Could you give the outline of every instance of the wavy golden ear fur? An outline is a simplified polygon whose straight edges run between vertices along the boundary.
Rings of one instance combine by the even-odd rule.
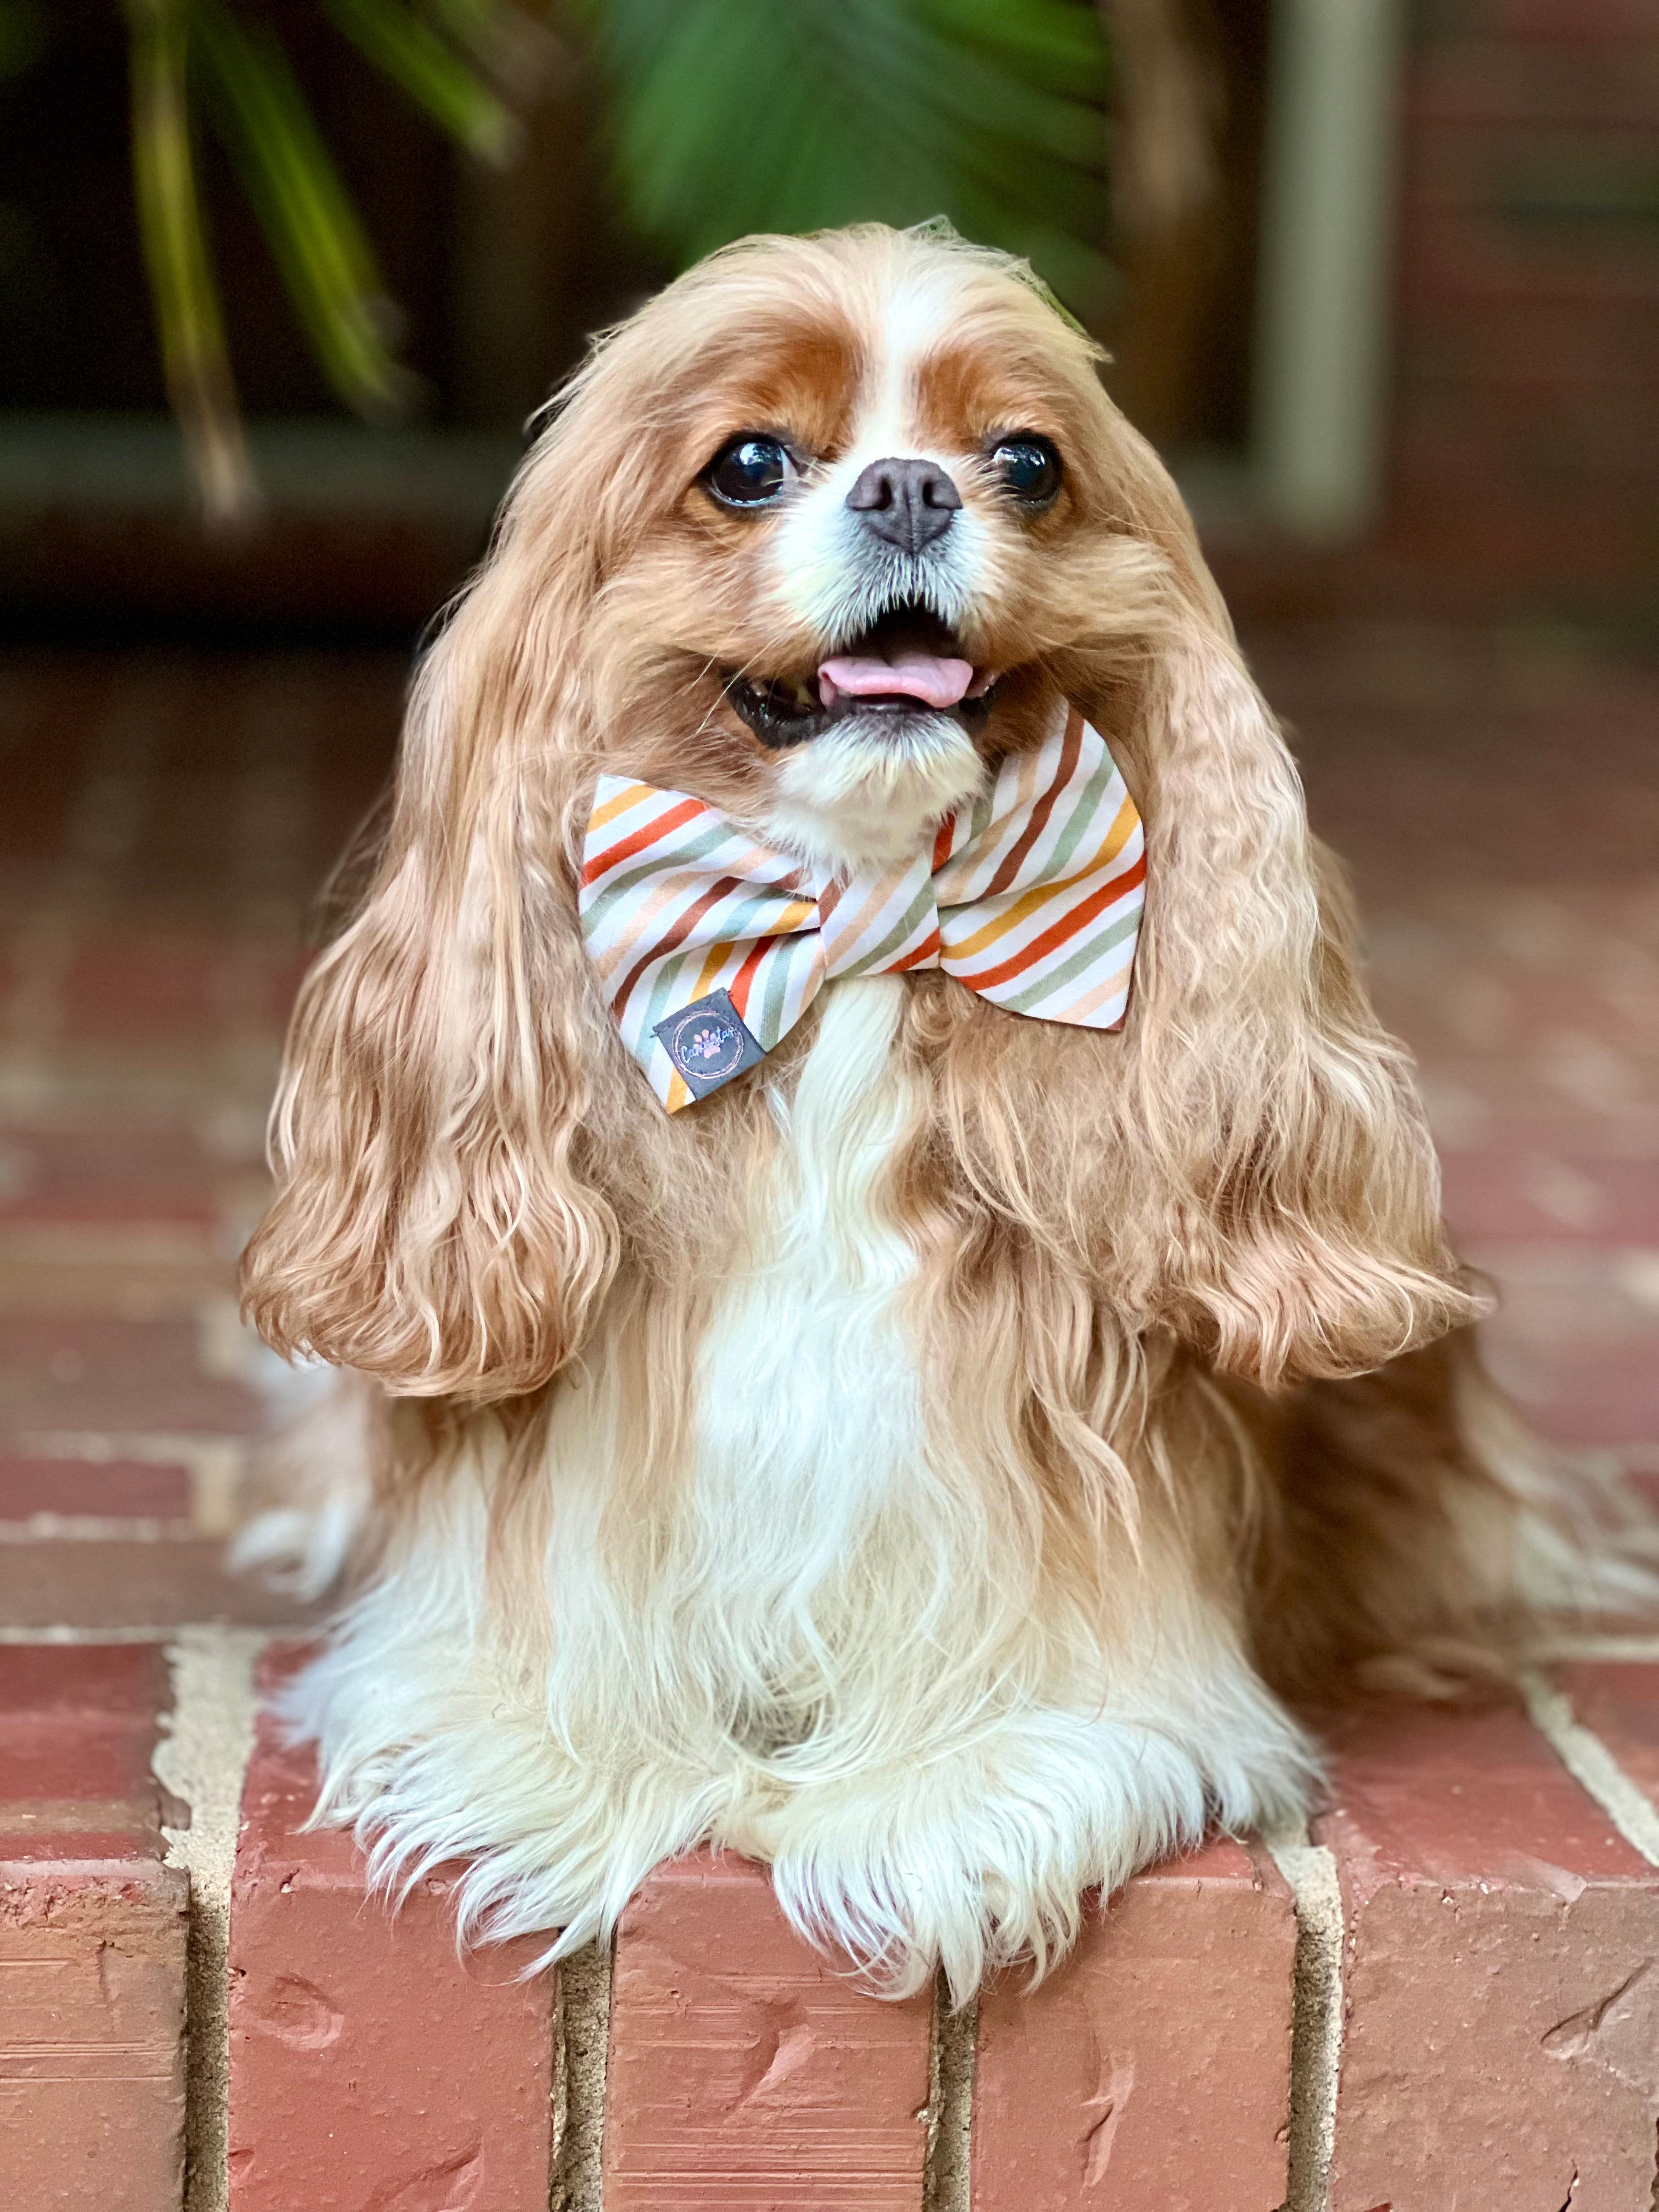
[[[545,512],[568,487],[546,469],[525,477],[488,567],[419,669],[405,722],[390,833],[360,912],[317,963],[301,989],[271,1128],[278,1195],[243,1260],[245,1308],[270,1343],[353,1367],[404,1394],[507,1395],[543,1383],[577,1345],[617,1265],[617,1224],[597,1171],[591,1124],[605,1118],[598,1092],[625,1079],[575,931],[566,810],[584,747],[569,681],[575,633],[591,594],[592,550],[578,514]]]
[[[1441,1229],[1437,1166],[1404,1053],[1379,1025],[1357,975],[1352,914],[1336,869],[1310,837],[1299,782],[1283,740],[1213,611],[1202,605],[1174,610],[1173,635],[1154,644],[1122,736],[1146,803],[1149,878],[1147,926],[1138,963],[1133,1091],[1139,1188],[1149,1298],[1224,1370],[1267,1383],[1367,1371],[1474,1317],[1481,1309],[1465,1286]]]
[[[1107,736],[1142,812],[1147,847],[1147,900],[1124,1045],[1004,1037],[998,1057],[1042,1050],[1059,1142],[1013,1210],[1054,1219],[1056,1237],[1100,1252],[1113,1300],[1127,1317],[1173,1328],[1225,1371],[1267,1384],[1364,1372],[1475,1317],[1483,1309],[1448,1246],[1440,1219],[1437,1164],[1405,1053],[1378,1024],[1358,974],[1352,913],[1337,866],[1310,835],[1300,781],[1282,734],[1246,670],[1176,488],[1152,450],[1103,399],[1098,428],[1118,506],[1111,527],[1060,578],[1046,617],[1055,679]],[[1030,1126],[1035,1100],[1003,1098],[978,1054],[961,1066],[952,1116],[980,1188],[994,1188],[1018,1147],[988,1128],[998,1115]]]
[[[1144,666],[1129,679],[1121,735],[1127,773],[1145,798],[1149,873],[1147,929],[1138,965],[1134,1056],[1146,1238],[1162,1243],[1164,1311],[1225,1370],[1266,1382],[1367,1371],[1478,1314],[1440,1225],[1438,1167],[1404,1052],[1380,1027],[1358,977],[1352,911],[1334,863],[1310,839],[1301,785],[1280,732],[1240,660],[1218,593],[1200,566],[1184,511],[1157,468],[1172,576],[1166,621],[1152,632]]]

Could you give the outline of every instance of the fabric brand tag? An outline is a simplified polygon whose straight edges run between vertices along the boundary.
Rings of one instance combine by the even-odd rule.
[[[697,1099],[703,1097],[765,1058],[763,1049],[743,1021],[726,989],[718,989],[673,1012],[653,1029],[674,1066]]]

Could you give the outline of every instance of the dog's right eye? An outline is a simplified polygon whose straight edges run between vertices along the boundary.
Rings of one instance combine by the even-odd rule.
[[[704,480],[712,495],[726,507],[750,508],[768,505],[781,497],[791,475],[791,464],[784,447],[775,439],[749,434],[735,439],[719,453],[706,471]]]

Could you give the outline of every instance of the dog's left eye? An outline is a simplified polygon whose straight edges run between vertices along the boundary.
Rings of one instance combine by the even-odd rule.
[[[1027,506],[1038,507],[1048,505],[1059,492],[1062,470],[1058,453],[1047,439],[1032,434],[1004,439],[994,449],[990,457],[1006,487]]]
[[[747,434],[734,440],[719,453],[705,473],[705,481],[712,495],[724,505],[745,508],[767,505],[780,497],[790,478],[791,465],[787,453],[778,440]]]

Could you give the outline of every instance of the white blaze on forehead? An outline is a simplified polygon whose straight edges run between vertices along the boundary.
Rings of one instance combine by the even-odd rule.
[[[928,605],[947,623],[960,621],[984,583],[990,550],[988,531],[966,500],[943,538],[915,556],[873,540],[845,502],[858,477],[872,462],[889,458],[931,459],[960,483],[966,454],[924,439],[918,407],[920,369],[954,328],[962,293],[953,272],[930,270],[906,271],[872,308],[869,356],[848,449],[793,497],[772,538],[777,594],[792,614],[812,624],[830,646],[846,641],[896,600],[915,599]]]
[[[851,448],[843,465],[852,466],[848,486],[868,460],[892,456],[912,456],[945,461],[945,454],[924,451],[918,419],[919,374],[922,364],[939,347],[952,328],[959,298],[958,289],[938,271],[912,274],[893,287],[884,301],[878,334],[855,422]]]

